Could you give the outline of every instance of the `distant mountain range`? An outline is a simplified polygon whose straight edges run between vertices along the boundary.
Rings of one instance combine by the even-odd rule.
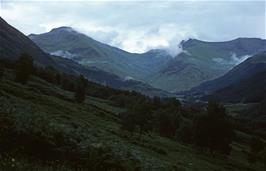
[[[119,89],[134,90],[150,96],[156,95],[157,96],[166,96],[170,95],[170,93],[153,87],[143,82],[137,80],[133,80],[129,78],[124,79],[112,73],[110,73],[95,67],[85,67],[70,59],[64,57],[56,56],[56,54],[52,55],[48,54],[44,52],[30,39],[22,33],[16,29],[11,26],[5,21],[0,17],[0,58],[4,58],[12,60],[17,60],[22,53],[26,53],[30,54],[33,58],[36,65],[44,66],[51,66],[60,71],[70,74],[83,74],[87,78],[92,81],[108,86]]]
[[[61,27],[50,30],[50,32],[38,35],[34,34],[28,36],[32,40],[46,52],[51,54],[69,58],[84,66],[93,66],[110,73],[117,75],[123,79],[126,78],[130,78],[144,82],[154,87],[172,92],[187,90],[205,81],[217,78],[225,73],[235,66],[251,56],[262,51],[266,50],[266,40],[254,38],[241,38],[230,41],[222,42],[207,42],[194,39],[190,39],[179,44],[183,51],[178,55],[173,57],[164,50],[162,49],[154,49],[142,54],[130,53],[120,49],[99,42],[69,27]]]
[[[187,95],[195,98],[196,97],[204,100],[213,99],[217,99],[226,102],[259,102],[266,98],[266,51],[257,54],[247,59],[243,62],[236,66],[224,75],[216,79],[209,81],[203,83],[193,88],[189,91],[184,93]]]

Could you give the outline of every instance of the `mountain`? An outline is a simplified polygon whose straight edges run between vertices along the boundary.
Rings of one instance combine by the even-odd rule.
[[[255,38],[241,38],[230,41],[222,42],[207,42],[194,39],[190,39],[186,41],[182,41],[180,45],[184,51],[176,56],[176,57],[169,61],[167,65],[158,73],[154,76],[151,82],[148,82],[153,86],[168,90],[174,91],[187,90],[198,85],[204,81],[211,80],[223,75],[235,66],[243,61],[249,57],[262,51],[266,51],[266,40],[259,39]]]
[[[69,59],[63,58],[59,56],[52,56],[52,57],[56,62],[61,67],[65,70],[69,69],[77,74],[81,74],[85,76],[88,80],[107,86],[117,89],[128,90],[133,90],[149,96],[158,96],[162,97],[173,96],[173,94],[171,94],[163,90],[156,88],[153,87],[141,81],[135,80],[131,78],[127,78],[123,79],[116,75],[99,69],[95,67],[85,67],[74,61]]]
[[[152,68],[160,66],[160,63],[152,59],[153,57],[157,56],[156,58],[162,54],[165,53],[161,51],[156,51],[150,52],[143,54],[139,54],[129,53],[120,49],[108,45],[97,41],[81,33],[80,33],[69,27],[60,27],[51,30],[50,32],[38,35],[31,34],[29,37],[46,52],[55,55],[62,56],[66,58],[70,58],[75,61],[85,66],[94,66],[100,69],[117,75],[121,77],[121,78],[130,77],[140,80],[145,80],[144,78],[153,70]],[[169,59],[171,55],[162,55],[169,57],[161,59]]]
[[[234,102],[246,101],[244,102],[251,101],[249,102],[260,101],[266,97],[266,91],[265,87],[266,83],[266,51],[264,51],[247,59],[243,62],[236,66],[224,75],[216,79],[209,81],[205,82],[198,86],[191,89],[190,91],[186,92],[186,94],[197,95],[203,96],[203,99],[213,98],[214,97],[224,101]]]
[[[187,90],[200,84],[205,81],[215,79],[224,74],[236,65],[252,55],[264,50],[266,46],[266,40],[254,38],[241,38],[230,41],[220,42],[209,42],[192,39],[186,41],[182,41],[179,45],[182,50],[182,52],[174,57],[170,56],[164,49],[156,49],[140,54],[130,53],[120,49],[97,41],[69,27],[61,27],[53,29],[49,32],[37,35],[32,33],[29,37],[45,51],[48,53],[53,54],[67,58],[70,58],[75,61],[84,66],[93,66],[97,68],[117,75],[122,78],[131,77],[135,79],[149,84],[154,87],[172,92]]]
[[[204,96],[202,99],[206,100],[212,98],[218,99],[219,101],[235,103],[240,103],[238,102],[244,103],[248,103],[261,102],[266,99],[266,69],[265,71],[258,73],[229,86],[218,90],[213,93],[210,95]]]
[[[112,73],[109,73],[103,70],[93,67],[85,67],[79,64],[71,59],[64,58],[57,56],[48,54],[44,52],[30,39],[22,33],[10,25],[1,18],[0,19],[0,41],[1,39],[0,51],[1,53],[0,58],[4,58],[12,60],[17,60],[22,53],[26,53],[32,56],[35,64],[42,66],[51,66],[60,71],[70,74],[78,75],[81,74],[85,76],[89,80],[108,86],[119,89],[133,90],[138,91],[150,96],[156,95],[157,96],[168,96],[169,94],[168,92],[155,88],[147,84],[137,80],[131,79],[123,79]],[[64,28],[65,31],[68,28]]]
[[[11,26],[0,17],[0,43],[1,41],[0,48],[0,58],[7,58],[11,60],[16,60],[21,54],[22,53],[27,53],[34,57],[34,62],[39,64],[40,65],[47,65],[55,67],[57,67],[57,66],[56,62],[45,53],[26,36],[13,27]]]

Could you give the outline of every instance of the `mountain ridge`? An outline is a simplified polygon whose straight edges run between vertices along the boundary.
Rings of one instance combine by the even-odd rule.
[[[190,39],[181,43],[182,52],[175,57],[173,57],[164,50],[162,49],[153,49],[142,54],[130,53],[118,48],[100,42],[82,33],[73,34],[70,32],[60,29],[65,33],[55,34],[55,30],[51,30],[50,32],[29,37],[37,44],[47,52],[61,56],[69,57],[80,64],[87,67],[93,66],[103,70],[117,75],[123,79],[129,77],[139,80],[151,85],[156,88],[162,89],[171,92],[182,91],[187,90],[200,84],[200,83],[220,77],[236,65],[252,55],[264,50],[266,46],[266,40],[254,38],[240,38],[223,42],[206,42],[195,39]]]
[[[125,80],[112,73],[107,72],[98,68],[96,69],[92,67],[85,67],[72,60],[63,58],[58,56],[50,55],[44,52],[30,39],[18,30],[13,27],[6,22],[0,17],[0,38],[1,42],[0,51],[1,53],[0,58],[16,61],[22,53],[26,53],[32,56],[34,63],[43,67],[52,67],[62,72],[69,74],[77,75],[82,74],[88,79],[95,82],[118,89],[134,90],[150,96],[156,95],[159,96],[166,96],[170,95],[168,92],[155,88],[145,83],[141,82],[137,80]]]
[[[188,91],[182,93],[190,97],[194,96],[199,99],[207,100],[213,98],[228,102],[238,102],[242,101],[247,102],[255,102],[262,101],[263,98],[266,98],[266,91],[265,87],[266,79],[266,51],[263,51],[247,59],[243,62],[233,68],[224,75],[220,77],[213,80],[204,82],[198,86],[195,87]]]

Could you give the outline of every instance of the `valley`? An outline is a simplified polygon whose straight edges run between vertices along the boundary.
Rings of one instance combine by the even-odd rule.
[[[63,57],[70,58],[84,66],[93,66],[110,73],[112,73],[122,78],[130,77],[136,80],[139,80],[148,84],[156,88],[171,92],[184,91],[196,86],[205,81],[215,79],[229,71],[232,68],[242,62],[247,58],[258,53],[266,50],[266,41],[261,39],[247,38],[241,38],[225,42],[207,42],[194,39],[190,39],[182,42],[178,45],[178,42],[175,44],[183,50],[178,54],[171,56],[165,49],[154,49],[142,54],[138,54],[130,53],[114,47],[99,42],[69,27],[62,27],[51,30],[50,32],[38,35],[32,34],[28,37],[46,52],[52,54],[62,54]],[[250,43],[254,46],[249,46]]]
[[[261,38],[237,38],[227,41],[206,41],[194,38],[190,38],[174,42],[177,53],[171,53],[166,46],[155,46],[143,52],[130,52],[122,49],[124,42],[117,46],[99,41],[71,27],[52,23],[57,26],[49,31],[47,25],[37,24],[36,27],[46,28],[46,32],[26,35],[10,24],[1,15],[0,20],[0,170],[55,171],[216,171],[265,171],[266,165],[266,40]],[[172,40],[166,43],[160,39],[153,39],[147,44],[162,42],[170,46]],[[143,42],[131,40],[130,45],[137,47]],[[172,27],[170,23],[165,29],[152,29],[161,33]],[[137,33],[144,40],[141,30]],[[133,35],[129,30],[128,38]],[[102,31],[96,34],[107,34]]]

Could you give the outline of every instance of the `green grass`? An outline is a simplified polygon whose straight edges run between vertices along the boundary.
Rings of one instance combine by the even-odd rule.
[[[84,104],[77,104],[72,100],[73,94],[57,87],[38,78],[32,78],[28,85],[23,85],[16,83],[9,79],[0,82],[0,113],[6,114],[16,122],[16,129],[27,132],[33,135],[40,135],[41,138],[54,142],[54,135],[59,135],[63,137],[66,142],[74,144],[81,154],[88,149],[95,149],[102,147],[110,149],[111,158],[128,170],[133,170],[137,168],[142,168],[142,170],[165,170],[204,171],[208,170],[225,171],[230,170],[234,171],[255,170],[263,170],[263,166],[259,163],[251,167],[247,163],[245,151],[248,150],[246,145],[234,142],[231,155],[227,157],[217,154],[215,158],[211,157],[209,153],[201,150],[191,145],[185,145],[173,140],[161,137],[155,134],[145,135],[139,140],[136,134],[131,138],[127,132],[120,129],[118,114],[125,111],[125,109],[114,107],[110,101],[88,96]],[[62,162],[47,163],[41,161],[24,158],[23,154],[13,153],[9,157],[1,158],[0,162],[2,169],[6,170],[11,168],[15,164],[14,168],[32,170],[76,170]],[[97,162],[94,156],[88,159],[89,165]],[[8,163],[4,167],[3,163]],[[11,160],[15,158],[15,162]]]

